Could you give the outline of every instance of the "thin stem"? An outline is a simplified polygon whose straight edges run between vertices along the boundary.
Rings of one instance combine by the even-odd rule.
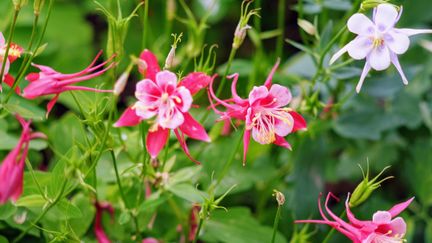
[[[280,220],[281,212],[280,212],[281,207],[279,204],[277,210],[276,215],[274,221],[273,227],[273,231],[271,243],[274,243],[276,238],[277,228],[278,230],[278,225]]]
[[[43,190],[34,173],[34,171],[30,161],[29,161],[27,157],[25,160],[26,166],[27,166],[29,171],[30,171],[31,176],[37,187],[39,192],[44,199],[47,200],[47,198]]]
[[[232,62],[235,56],[237,50],[236,48],[232,48],[230,52],[229,58],[227,64],[225,71],[220,84],[217,90],[216,95],[217,96],[221,95],[220,94],[223,90],[223,88],[226,82],[226,76],[229,74]]]
[[[259,33],[261,32],[261,18],[254,18],[254,26],[255,30]],[[261,9],[261,4],[262,0],[255,0],[254,7],[256,9]]]
[[[0,74],[0,85],[2,84],[4,72],[5,72],[6,63],[8,58],[9,52],[11,45],[15,29],[17,19],[20,11],[15,9],[13,19],[12,24],[10,28],[10,31],[8,40],[4,56],[2,62],[2,64]]]
[[[197,229],[194,236],[193,243],[196,243],[198,239],[199,234],[204,222],[204,221],[200,216],[199,221],[198,227]]]
[[[143,30],[142,43],[142,47],[143,49],[146,48],[147,33],[148,25],[148,12],[149,0],[144,0],[144,7],[143,24]]]
[[[278,29],[280,33],[281,34],[277,37],[276,48],[276,57],[282,58],[283,45],[285,24],[285,11],[286,7],[285,0],[279,0],[278,9]]]
[[[222,180],[226,175],[228,173],[229,169],[230,168],[233,161],[236,153],[239,148],[242,141],[243,137],[244,136],[240,135],[236,144],[230,155],[230,156],[225,164],[219,177],[218,178],[216,185],[219,185]]]

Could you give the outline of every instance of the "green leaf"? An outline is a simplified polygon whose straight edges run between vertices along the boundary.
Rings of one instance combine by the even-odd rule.
[[[0,235],[0,243],[9,243],[8,239],[3,236]]]
[[[87,197],[84,194],[80,193],[78,194],[71,199],[72,203],[78,207],[82,214],[82,217],[76,218],[71,219],[69,222],[70,225],[73,230],[78,237],[82,237],[89,229],[93,221],[95,215],[95,211],[96,211],[94,206],[91,202],[91,199]]]
[[[128,223],[131,219],[131,217],[129,213],[127,212],[122,212],[120,215],[119,220],[120,221],[118,221],[120,225],[123,225]]]
[[[250,210],[242,207],[230,208],[227,212],[223,210],[216,210],[211,216],[210,220],[206,222],[203,236],[201,237],[204,241],[217,242],[255,243],[270,242],[273,230],[272,227],[261,225],[256,219],[252,217]],[[278,232],[275,241],[279,243],[287,242],[283,235]]]
[[[206,197],[207,195],[206,193],[199,190],[194,187],[193,185],[185,183],[180,183],[182,184],[178,184],[168,187],[167,186],[167,190],[171,192],[175,195],[188,201],[194,203],[199,203],[203,202],[203,197]]]
[[[7,204],[0,205],[0,220],[4,220],[7,219],[13,215],[14,215],[17,210],[17,208],[10,202],[5,203]]]
[[[39,208],[43,207],[46,203],[46,200],[40,195],[34,194],[32,195],[24,196],[18,199],[16,203],[16,205],[20,207],[35,208]]]
[[[151,211],[163,203],[168,199],[168,196],[164,195],[160,196],[160,194],[158,193],[154,193],[141,204],[139,208],[139,212],[146,212]]]

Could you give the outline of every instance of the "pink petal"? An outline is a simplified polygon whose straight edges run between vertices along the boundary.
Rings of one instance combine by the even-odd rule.
[[[157,86],[155,82],[149,79],[145,79],[141,81],[140,81],[136,84],[136,88],[135,95],[137,99],[141,101],[148,106],[153,105],[158,101],[162,94],[161,90],[160,90],[159,86]]]
[[[365,15],[360,13],[356,13],[350,17],[347,23],[348,30],[353,33],[360,35],[367,36],[373,34],[375,30],[375,26],[373,22],[366,16]]]
[[[289,113],[285,112],[279,116],[283,116],[284,120],[283,120],[276,118],[275,119],[274,130],[275,128],[275,134],[279,136],[284,137],[290,133],[292,132],[294,125],[295,122],[293,118]]]
[[[408,84],[408,80],[405,75],[401,66],[398,59],[397,55],[393,53],[391,53],[391,61],[399,73],[403,81],[403,84],[407,85]]]
[[[184,136],[180,130],[176,129],[174,131],[177,138],[178,138],[180,145],[182,148],[184,152],[189,159],[197,164],[200,164],[200,162],[193,158],[190,153],[185,140]]]
[[[414,199],[414,197],[412,197],[412,198],[406,201],[395,205],[389,210],[388,211],[391,215],[392,219],[393,218],[398,215],[408,207]]]
[[[408,49],[410,44],[410,41],[407,35],[399,33],[395,31],[389,31],[384,37],[385,44],[389,47],[390,50],[396,54],[401,54],[405,53]]]
[[[294,126],[292,130],[292,132],[295,132],[299,130],[306,130],[307,128],[307,124],[305,120],[299,113],[292,111],[289,112],[292,117],[293,117],[294,121]]]
[[[392,218],[390,213],[386,211],[377,211],[377,212],[373,214],[373,223],[378,224],[386,224],[390,223],[391,219]]]
[[[249,104],[252,105],[257,101],[258,101],[268,96],[268,90],[266,86],[258,86],[260,87],[255,86],[252,90],[249,95]]]
[[[283,137],[276,135],[276,141],[275,139],[274,144],[285,148],[291,150],[292,150],[292,147],[291,146]]]
[[[236,88],[239,76],[239,75],[240,74],[236,73],[226,77],[233,80],[231,85],[231,89],[233,100],[236,103],[243,103],[247,102],[247,101],[243,99],[238,95],[237,90]]]
[[[48,116],[53,107],[57,101],[59,97],[59,94],[57,94],[48,102],[47,107],[46,118],[48,118]]]
[[[136,116],[140,117],[141,120],[146,119],[148,119],[156,115],[157,114],[158,104],[148,105],[145,102],[141,101],[137,101],[133,107],[133,108],[135,112]]]
[[[278,58],[275,64],[269,74],[264,84],[264,86],[266,86],[268,90],[272,84],[272,80],[273,76],[276,71],[278,67],[280,62],[280,58]]]
[[[182,125],[180,125],[179,129],[185,134],[191,138],[207,142],[210,142],[210,139],[207,133],[201,124],[199,124],[189,113],[185,113],[183,114],[184,118],[184,121]]]
[[[158,64],[156,56],[150,51],[146,49],[141,53],[140,58],[141,59],[146,62],[147,66],[147,69],[145,70],[139,70],[141,74],[142,74],[147,78],[154,81],[156,80],[156,72],[157,74],[160,70],[159,64]]]
[[[350,42],[347,46],[348,53],[353,59],[358,60],[364,59],[372,50],[373,48],[373,44],[369,37],[365,37],[361,36],[356,38]]]
[[[359,93],[363,84],[364,81],[371,68],[369,63],[370,62],[366,61],[365,65],[361,74],[360,80],[359,81],[356,87],[356,92]]]
[[[281,107],[285,106],[291,101],[292,97],[291,93],[289,89],[283,86],[277,84],[273,84],[275,85],[272,85],[269,91],[269,93],[273,98],[274,96],[274,102],[275,107]]]
[[[209,84],[212,78],[204,73],[200,72],[192,72],[182,79],[178,85],[179,86],[183,86],[189,90],[191,94],[191,95],[195,95],[197,93],[202,89],[207,87]]]
[[[398,32],[406,35],[411,36],[419,34],[432,34],[432,29],[413,29],[407,28],[404,28],[400,29],[394,29]]]
[[[377,27],[379,31],[383,32],[394,26],[398,19],[399,14],[395,7],[393,5],[389,4],[381,4],[376,7],[376,11],[374,15],[374,22]]]
[[[124,112],[116,123],[114,123],[114,127],[133,126],[137,125],[141,122],[141,118],[138,116],[137,115],[134,109],[131,108],[133,107],[128,107]]]
[[[347,217],[351,224],[352,224],[359,227],[363,226],[365,224],[364,222],[357,219],[352,212],[349,206],[349,193],[348,196],[345,202],[345,205]]]
[[[378,47],[373,49],[369,55],[368,56],[367,60],[372,68],[378,71],[381,71],[386,69],[390,66],[391,62],[390,57],[390,53],[387,47],[385,46],[380,46]]]
[[[157,126],[157,127],[156,131],[149,131],[146,140],[146,148],[148,152],[152,158],[156,158],[165,145],[168,139],[170,130]]]
[[[193,101],[192,96],[189,90],[189,89],[186,88],[182,86],[180,87],[178,87],[176,91],[176,94],[180,100],[174,99],[174,101],[179,109],[183,112],[187,112],[190,108],[192,104]],[[179,101],[181,102],[179,103],[178,101]]]
[[[157,118],[157,122],[161,127],[171,129],[175,129],[182,125],[184,121],[184,117],[181,111],[179,111],[176,107],[162,106],[159,109]]]
[[[7,74],[6,74],[4,79],[4,83],[8,85],[8,86],[12,88],[14,84],[15,80],[11,75]],[[18,94],[20,94],[21,90],[20,92],[20,88],[18,85],[15,89],[15,92]]]
[[[4,46],[5,46],[5,39],[1,31],[0,34],[0,48]]]
[[[164,92],[169,92],[169,93],[177,87],[177,76],[173,73],[169,71],[162,71],[156,74],[156,82],[160,89]]]
[[[390,225],[389,225],[392,231],[392,235],[405,235],[407,227],[406,223],[405,222],[402,217],[397,217],[391,221]]]
[[[248,149],[249,146],[251,133],[249,129],[245,129],[243,137],[243,164],[244,166],[246,162],[246,158]]]

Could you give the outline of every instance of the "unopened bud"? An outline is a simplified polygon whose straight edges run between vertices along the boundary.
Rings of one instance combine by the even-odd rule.
[[[129,78],[129,72],[125,71],[127,72],[122,73],[121,75],[116,82],[114,86],[114,87],[113,91],[114,95],[119,96],[124,90],[126,86],[128,78]]]
[[[350,208],[351,207],[355,207],[361,204],[368,199],[372,192],[381,186],[381,183],[389,179],[393,178],[393,176],[389,176],[377,182],[378,178],[391,166],[387,166],[375,177],[371,180],[369,180],[369,168],[367,168],[367,172],[365,176],[362,168],[363,178],[363,180],[355,189],[349,201]]]
[[[172,34],[172,35],[174,39],[173,43],[165,61],[164,69],[169,69],[174,66],[175,62],[175,51],[177,47],[177,43],[181,42],[182,33],[181,33],[177,36],[176,34]]]
[[[12,0],[15,10],[18,11],[24,6],[26,5],[28,0]]]
[[[313,24],[306,20],[302,19],[298,19],[297,23],[304,31],[310,35],[314,36],[317,32],[315,26]]]
[[[360,8],[361,11],[366,11],[370,9],[372,9],[376,7],[381,4],[388,4],[389,0],[365,0],[361,3]],[[398,10],[399,8],[399,7],[395,5],[394,5]]]
[[[274,189],[273,197],[274,195],[279,206],[282,206],[285,202],[285,198],[284,194],[279,191],[275,190]]]
[[[35,15],[39,15],[40,14],[40,10],[41,10],[45,2],[45,0],[34,0],[34,13]]]
[[[234,35],[233,45],[233,48],[237,49],[240,47],[244,40],[246,36],[247,30],[252,28],[250,27],[252,26],[247,25],[243,27],[240,26],[240,23],[239,23],[236,28]]]
[[[241,11],[241,16],[235,31],[232,46],[234,49],[238,49],[240,47],[244,40],[246,36],[247,30],[251,28],[248,24],[249,19],[253,16],[255,15],[259,17],[259,9],[255,9],[249,10],[249,7],[252,2],[253,1],[249,1],[245,0],[242,2]]]
[[[176,8],[176,4],[175,0],[167,0],[166,14],[167,20],[172,21],[175,17]]]
[[[135,59],[134,62],[137,66],[140,73],[145,74],[147,70],[148,67],[147,62],[141,59]]]

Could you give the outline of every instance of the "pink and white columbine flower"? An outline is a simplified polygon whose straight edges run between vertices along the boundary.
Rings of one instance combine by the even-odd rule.
[[[410,205],[414,198],[412,198],[404,202],[397,204],[387,211],[378,211],[373,214],[372,220],[363,221],[356,218],[349,208],[349,194],[345,203],[346,211],[349,222],[344,221],[333,213],[328,207],[328,203],[331,197],[332,197],[338,200],[331,192],[327,196],[325,203],[325,209],[332,220],[329,219],[324,213],[321,206],[321,193],[318,199],[318,207],[323,220],[296,220],[295,223],[308,223],[325,224],[334,228],[343,234],[355,243],[389,243],[404,242],[403,238],[406,232],[406,224],[402,217],[395,217],[398,215]]]
[[[145,77],[145,79],[137,83],[135,95],[138,100],[134,105],[128,108],[114,125],[115,127],[130,126],[134,126],[145,120],[154,118],[154,124],[150,127],[146,142],[146,148],[152,158],[156,158],[168,140],[170,130],[173,130],[178,139],[183,150],[190,159],[197,163],[190,155],[185,139],[184,134],[194,139],[209,142],[210,139],[205,130],[189,113],[193,100],[192,96],[201,89],[206,87],[212,78],[203,73],[197,72],[190,73],[179,82],[176,75],[169,71],[161,71],[154,54],[147,50],[144,50],[140,57],[146,64],[146,69],[140,69],[140,71]]]
[[[50,67],[47,66],[32,64],[41,71],[38,73],[30,73],[26,78],[30,83],[24,88],[22,96],[28,99],[34,99],[42,96],[51,95],[55,96],[47,103],[47,117],[50,112],[57,101],[60,94],[67,91],[78,90],[100,92],[112,92],[112,90],[104,90],[82,86],[73,86],[73,84],[91,79],[101,75],[116,64],[111,62],[107,67],[101,70],[97,71],[112,60],[114,56],[113,56],[101,64],[95,65],[102,52],[99,52],[90,65],[82,71],[71,74],[65,74],[58,72]]]
[[[37,138],[46,138],[45,134],[39,133],[33,133],[30,127],[31,121],[26,121],[18,115],[16,117],[19,122],[20,122],[23,129],[19,140],[16,146],[5,158],[0,166],[0,204],[4,204],[9,200],[15,201],[21,196],[23,189],[23,179],[25,160],[28,154],[29,146],[31,140]]]
[[[7,84],[8,86],[12,87],[14,82],[14,78],[9,74],[9,70],[10,66],[16,59],[20,57],[23,50],[19,45],[12,43],[11,44],[9,50],[8,56],[6,60],[5,67],[1,80]],[[6,52],[7,44],[3,35],[1,31],[0,33],[0,70],[2,64],[5,57]],[[20,92],[19,87],[17,87],[15,92],[19,93]],[[0,84],[0,91],[2,91],[2,87]]]
[[[363,14],[357,13],[352,16],[348,21],[347,26],[349,31],[358,35],[355,39],[350,42],[335,54],[330,60],[330,64],[334,63],[338,58],[346,52],[355,60],[361,60],[366,58],[366,62],[359,81],[356,87],[356,91],[358,94],[367,75],[371,69],[379,71],[387,69],[391,63],[396,67],[402,78],[404,84],[407,85],[408,81],[402,69],[398,59],[398,55],[405,53],[408,49],[410,42],[409,37],[413,35],[427,33],[432,33],[432,30],[424,29],[417,29],[395,28],[395,26],[402,14],[402,6],[398,14],[396,7],[390,4],[381,4],[374,8],[373,17],[373,21]]]
[[[245,162],[250,138],[251,134],[255,141],[261,144],[269,144],[273,143],[286,148],[291,149],[290,145],[283,137],[298,130],[306,130],[306,122],[302,116],[286,106],[290,103],[292,96],[288,88],[277,84],[272,84],[272,78],[279,64],[279,59],[271,71],[264,85],[253,88],[249,95],[248,99],[243,99],[237,94],[236,87],[238,79],[238,74],[231,75],[227,78],[233,79],[231,90],[233,98],[225,100],[218,99],[215,94],[211,84],[209,89],[210,103],[214,98],[218,103],[211,106],[221,116],[219,120],[237,119],[245,121],[246,125],[243,139],[244,147],[243,162]],[[217,104],[225,107],[226,111],[223,112],[216,109]]]

